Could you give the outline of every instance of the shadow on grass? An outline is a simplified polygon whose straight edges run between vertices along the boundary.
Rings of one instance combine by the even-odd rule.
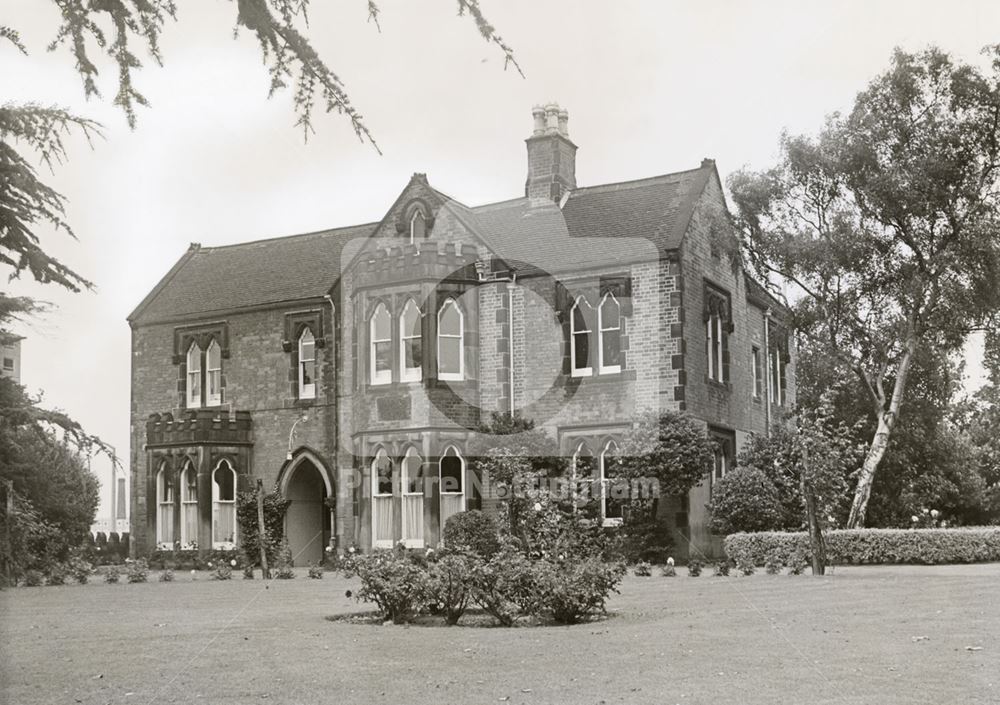
[[[505,628],[493,616],[482,610],[476,609],[468,609],[455,625],[449,625],[443,615],[421,614],[395,626],[436,627]],[[519,616],[510,628],[531,627],[563,627],[592,624],[606,621],[617,616],[613,611],[588,616],[571,625],[531,616]],[[375,610],[325,616],[326,620],[334,623],[379,626],[394,625],[388,620]]]

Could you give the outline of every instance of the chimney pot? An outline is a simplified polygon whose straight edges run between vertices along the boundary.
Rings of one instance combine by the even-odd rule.
[[[569,117],[567,109],[561,109],[558,114],[558,126],[560,134],[568,138],[568,119]]]
[[[555,103],[550,103],[545,106],[546,122],[546,133],[552,134],[559,132],[559,106]]]
[[[545,131],[545,109],[540,105],[535,105],[532,109],[532,113],[534,121],[533,135],[542,135]]]

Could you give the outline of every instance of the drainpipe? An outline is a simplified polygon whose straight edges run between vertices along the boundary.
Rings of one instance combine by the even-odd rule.
[[[514,402],[514,337],[513,328],[514,318],[513,313],[514,291],[516,279],[516,275],[512,272],[510,281],[507,283],[508,305],[508,323],[509,345],[509,410],[512,417],[513,417],[515,407]]]
[[[330,364],[332,368],[333,390],[333,398],[336,405],[338,387],[339,381],[339,375],[336,366],[336,354],[337,344],[335,322],[336,307],[331,295],[327,294],[323,297],[330,305],[330,336],[331,342],[329,349]],[[329,548],[335,548],[338,543],[337,539],[338,531],[336,524],[336,512],[335,508],[329,508],[330,516],[331,535]],[[337,481],[336,475],[338,466],[336,448],[333,452],[333,466],[330,470],[334,475],[332,482],[335,494],[339,492],[340,485]],[[335,439],[339,439],[337,435],[338,427],[338,408],[335,404],[334,408],[333,424]],[[340,506],[339,497],[334,496],[335,505]],[[325,420],[329,428],[330,419]]]
[[[770,307],[764,310],[764,356],[763,365],[765,369],[765,388],[764,393],[765,401],[766,423],[766,436],[771,437],[771,372],[770,357],[769,334],[769,325],[771,314]]]

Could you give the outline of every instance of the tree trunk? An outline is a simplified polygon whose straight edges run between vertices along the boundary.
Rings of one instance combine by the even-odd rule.
[[[858,479],[846,528],[852,529],[863,527],[875,473],[885,453],[898,416],[906,386],[908,374],[916,348],[917,340],[915,335],[910,335],[905,342],[903,353],[897,366],[892,395],[888,409],[878,415],[878,425],[862,466],[858,474]]]
[[[805,478],[805,470],[803,469],[800,480],[800,486],[805,504],[810,545],[812,574],[818,576],[825,574],[826,561],[825,543],[817,514],[816,501],[811,484]]]

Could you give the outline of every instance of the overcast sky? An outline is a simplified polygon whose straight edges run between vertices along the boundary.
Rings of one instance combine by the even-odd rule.
[[[67,216],[80,241],[42,229],[43,245],[99,286],[95,292],[73,295],[15,280],[12,292],[42,297],[59,306],[55,312],[24,327],[22,382],[116,446],[124,458],[128,453],[130,339],[126,316],[193,242],[217,245],[379,220],[413,172],[427,172],[431,184],[470,206],[522,195],[526,170],[524,139],[531,133],[531,105],[555,100],[570,111],[569,133],[578,146],[577,175],[580,186],[632,179],[696,167],[703,157],[714,157],[723,176],[745,165],[762,169],[774,160],[781,131],[815,133],[828,113],[848,110],[856,93],[887,65],[894,46],[916,51],[933,43],[967,61],[979,61],[982,46],[1000,40],[1000,1],[693,2],[565,0],[481,0],[484,11],[515,51],[527,78],[503,69],[502,54],[481,39],[470,19],[457,17],[454,0],[381,0],[381,32],[368,22],[364,0],[314,0],[308,32],[320,54],[341,77],[385,155],[359,143],[345,118],[317,114],[316,133],[304,144],[286,91],[267,101],[268,78],[252,36],[232,37],[237,3],[220,0],[177,0],[179,21],[167,25],[162,41],[164,68],[147,61],[137,83],[153,107],[141,110],[136,131],[109,102],[117,88],[114,66],[102,61],[100,86],[108,102],[87,101],[67,49],[45,52],[57,29],[58,11],[47,0],[0,0],[0,23],[18,29],[31,54],[22,58],[9,43],[0,43],[0,100],[63,106],[104,123],[105,138],[90,148],[80,139],[70,140],[70,162],[43,176],[68,198]],[[969,387],[979,385],[981,344],[968,346]],[[106,464],[95,462],[107,486]]]

